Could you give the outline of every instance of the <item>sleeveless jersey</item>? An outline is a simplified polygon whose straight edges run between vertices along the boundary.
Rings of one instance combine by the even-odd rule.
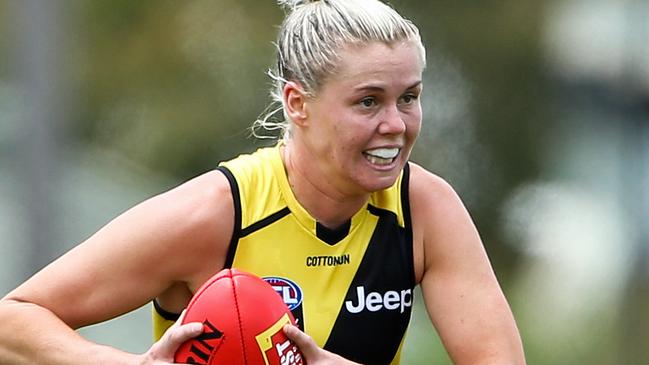
[[[319,346],[351,360],[365,364],[398,364],[402,345],[410,318],[415,283],[412,248],[412,234],[408,196],[408,165],[392,187],[372,194],[366,204],[345,224],[334,230],[319,224],[297,201],[290,188],[280,154],[280,146],[262,149],[220,164],[218,168],[228,179],[233,195],[235,211],[235,226],[226,261],[226,267],[233,267],[256,274],[271,284],[292,311],[300,328],[309,334]],[[155,323],[160,324],[161,316],[171,315],[155,305]]]

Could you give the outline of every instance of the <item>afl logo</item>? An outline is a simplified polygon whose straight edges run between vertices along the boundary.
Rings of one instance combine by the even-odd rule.
[[[290,280],[285,278],[277,277],[264,277],[263,280],[270,284],[275,291],[281,296],[284,302],[288,307],[292,311],[297,308],[301,305],[303,299],[303,295],[301,289],[297,284]]]

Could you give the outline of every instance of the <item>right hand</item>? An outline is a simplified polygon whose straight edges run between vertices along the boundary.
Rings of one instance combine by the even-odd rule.
[[[140,365],[167,365],[174,364],[174,356],[176,351],[184,342],[200,335],[203,331],[203,324],[199,322],[194,322],[183,324],[184,310],[180,317],[164,334],[159,340],[151,346],[147,352],[141,355]]]

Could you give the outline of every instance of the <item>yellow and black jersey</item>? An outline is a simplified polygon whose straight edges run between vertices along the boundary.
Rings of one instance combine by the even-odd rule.
[[[410,318],[415,283],[412,248],[412,234],[408,196],[408,165],[392,187],[373,193],[364,207],[338,229],[331,230],[315,221],[296,199],[290,188],[280,154],[280,147],[262,149],[220,164],[218,169],[225,174],[230,184],[235,205],[235,225],[225,267],[233,267],[256,274],[271,284],[292,311],[300,327],[313,337],[318,345],[351,360],[366,364],[399,364],[401,347]],[[158,307],[158,316],[165,311]]]

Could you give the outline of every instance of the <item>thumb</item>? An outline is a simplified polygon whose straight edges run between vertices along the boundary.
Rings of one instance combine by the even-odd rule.
[[[185,342],[200,335],[203,331],[203,324],[199,322],[193,322],[182,324],[184,317],[184,311],[182,316],[167,330],[159,341],[155,344],[156,350],[155,352],[161,356],[167,358],[172,358],[179,347]]]
[[[166,353],[174,354],[179,347],[186,341],[198,336],[203,332],[203,323],[193,322],[191,323],[183,324],[169,330],[163,337],[160,342],[161,350]]]
[[[314,361],[318,357],[319,353],[319,348],[313,339],[294,325],[287,324],[283,328],[284,332],[289,339],[297,345],[307,362]]]

